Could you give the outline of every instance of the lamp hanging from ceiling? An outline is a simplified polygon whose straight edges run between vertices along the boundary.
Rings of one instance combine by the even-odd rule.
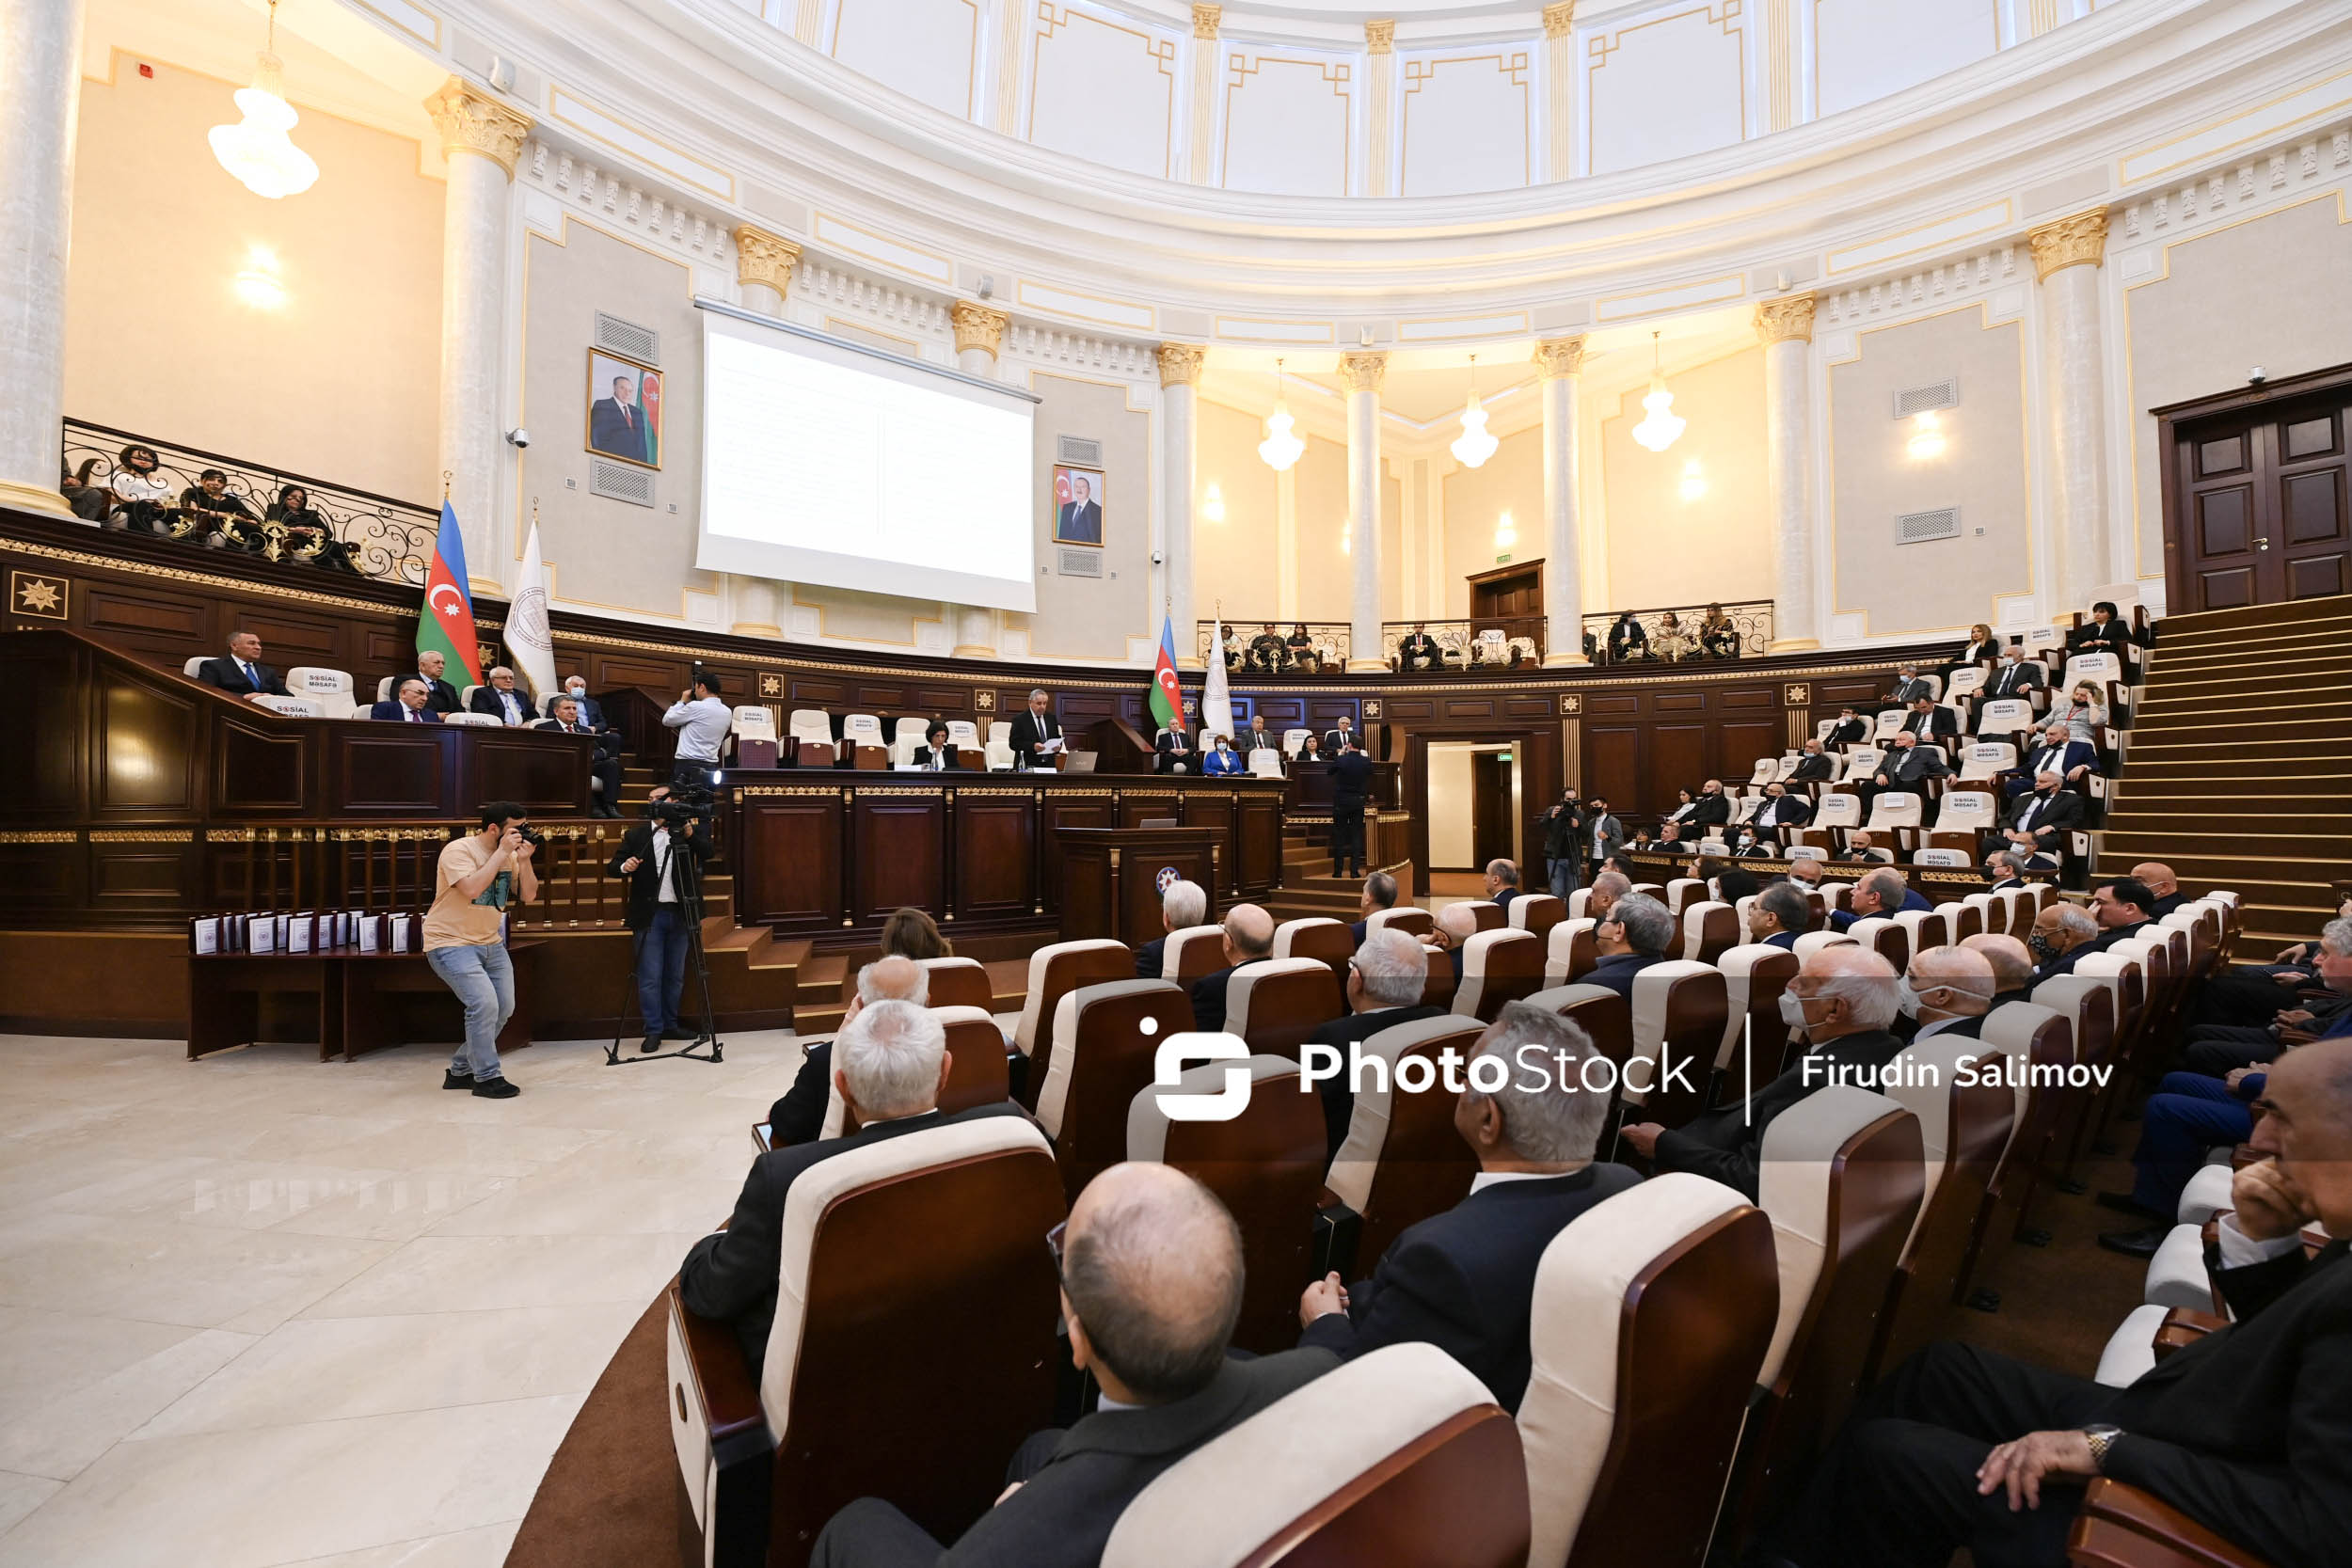
[[[315,183],[319,171],[316,162],[291,142],[287,135],[299,119],[282,93],[282,63],[274,52],[275,0],[271,0],[266,48],[258,55],[252,85],[232,95],[243,118],[239,123],[214,126],[207,135],[210,145],[220,165],[255,195],[273,199],[300,194]]]
[[[1450,451],[1465,467],[1475,469],[1483,465],[1497,450],[1500,441],[1486,428],[1487,417],[1481,406],[1475,382],[1475,354],[1470,356],[1470,387],[1467,406],[1460,418],[1463,433],[1451,444]]]
[[[1637,442],[1654,452],[1664,451],[1683,432],[1688,422],[1672,412],[1673,395],[1667,388],[1662,373],[1659,332],[1653,331],[1653,372],[1648,392],[1643,400],[1646,417],[1630,432]]]
[[[1263,461],[1278,472],[1287,471],[1297,462],[1304,450],[1304,441],[1294,433],[1295,420],[1287,409],[1282,388],[1282,359],[1277,358],[1277,406],[1265,421],[1266,437],[1258,445],[1258,451]]]

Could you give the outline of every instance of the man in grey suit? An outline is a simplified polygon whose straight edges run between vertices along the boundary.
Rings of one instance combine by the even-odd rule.
[[[1122,1511],[1157,1477],[1189,1453],[1338,1364],[1328,1349],[1305,1349],[1247,1360],[1229,1360],[1225,1351],[1243,1302],[1243,1261],[1240,1230],[1218,1200],[1192,1178],[1166,1164],[1122,1164],[1104,1171],[1082,1191],[1065,1225],[1048,1238],[1056,1252],[1072,1360],[1102,1388],[1101,1407],[1068,1429],[1039,1433],[1023,1445],[1008,1470],[1009,1490],[946,1550],[895,1505],[869,1497],[851,1503],[830,1521],[815,1544],[810,1568],[1094,1568]]]
[[[1627,839],[1622,822],[1611,814],[1606,798],[1596,796],[1588,802],[1583,828],[1583,842],[1591,847],[1588,864],[1597,870],[1605,866],[1608,860],[1621,852]]]

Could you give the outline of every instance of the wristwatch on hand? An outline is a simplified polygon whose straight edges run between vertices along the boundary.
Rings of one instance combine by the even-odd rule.
[[[2090,1425],[2083,1429],[2095,1468],[2104,1475],[2108,1455],[2115,1442],[2123,1435],[2122,1429],[2114,1425],[2102,1423]]]

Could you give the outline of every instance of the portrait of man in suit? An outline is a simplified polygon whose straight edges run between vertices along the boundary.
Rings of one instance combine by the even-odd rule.
[[[1058,465],[1053,472],[1057,511],[1054,536],[1056,544],[1104,545],[1102,501],[1104,489],[1103,475],[1099,472]]]
[[[646,467],[660,467],[660,372],[591,350],[589,378],[590,409],[587,447],[595,452]]]

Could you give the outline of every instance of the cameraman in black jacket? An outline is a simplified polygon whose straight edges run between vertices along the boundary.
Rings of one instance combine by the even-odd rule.
[[[707,806],[671,800],[671,787],[660,784],[649,793],[646,820],[632,826],[623,836],[607,874],[628,879],[624,925],[636,935],[632,956],[644,1030],[640,1052],[655,1053],[664,1039],[693,1040],[696,1034],[680,1026],[677,1011],[694,914],[698,910],[701,871],[713,852]],[[691,863],[676,864],[675,851],[681,842],[691,855]]]

